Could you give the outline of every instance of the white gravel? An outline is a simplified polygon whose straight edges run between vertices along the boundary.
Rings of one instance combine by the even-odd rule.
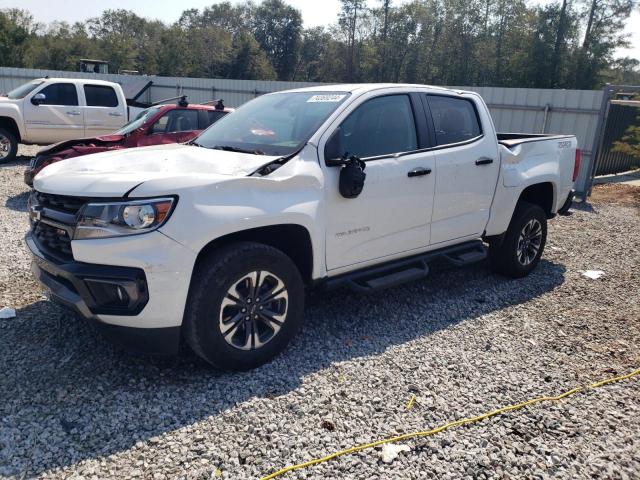
[[[21,179],[27,157],[0,167],[0,306],[16,307],[17,317],[0,320],[0,478],[175,479],[256,479],[288,464],[301,462],[359,443],[414,430],[429,429],[447,421],[473,415],[534,396],[557,393],[584,383],[640,368],[640,209],[599,202],[551,222],[548,245],[542,264],[529,278],[513,281],[491,274],[485,264],[460,270],[437,267],[428,279],[371,296],[360,296],[346,291],[309,294],[305,327],[287,351],[274,362],[250,373],[234,374],[214,372],[190,354],[166,359],[133,356],[110,345],[79,319],[44,299],[29,274],[29,260],[22,239],[27,227],[25,212],[26,188]],[[389,464],[382,462],[380,450],[359,453],[286,475],[286,479],[565,478],[640,478],[640,379],[636,378],[550,404],[541,405],[405,444],[410,447]],[[594,281],[581,275],[586,270],[603,270],[606,275]],[[417,398],[411,410],[405,406],[413,394]],[[22,147],[22,156],[34,153]]]

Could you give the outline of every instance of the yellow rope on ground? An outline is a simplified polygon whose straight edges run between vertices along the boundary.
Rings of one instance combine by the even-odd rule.
[[[520,409],[537,403],[551,401],[559,401],[571,395],[591,389],[595,389],[608,384],[628,379],[635,376],[640,375],[640,368],[628,374],[596,382],[586,386],[580,386],[555,396],[545,396],[532,399],[516,404],[503,407],[480,415],[451,422],[431,430],[414,432],[408,433],[393,437],[355,446],[350,448],[335,452],[329,455],[298,464],[285,467],[262,478],[262,480],[270,480],[291,471],[305,468],[331,460],[337,457],[346,455],[392,442],[395,442],[417,437],[421,437],[434,435],[450,428],[480,421],[503,413]]]

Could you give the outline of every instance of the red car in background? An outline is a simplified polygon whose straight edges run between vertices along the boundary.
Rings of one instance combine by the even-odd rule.
[[[113,134],[90,138],[85,138],[60,142],[46,147],[39,151],[24,173],[24,180],[27,185],[33,186],[33,179],[42,169],[51,164],[66,159],[89,154],[113,150],[172,143],[184,143],[194,138],[202,131],[233,110],[225,107],[220,99],[215,105],[201,104],[188,104],[185,98],[181,98],[177,104],[152,106],[140,112],[135,118]]]

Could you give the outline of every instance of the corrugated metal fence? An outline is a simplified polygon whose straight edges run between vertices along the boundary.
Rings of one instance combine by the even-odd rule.
[[[615,142],[620,141],[625,134],[630,125],[640,125],[640,101],[625,101],[613,100],[610,104],[608,113],[606,119],[606,124],[598,161],[595,172],[596,176],[601,175],[620,173],[640,166],[640,158],[623,153],[614,151],[614,146]]]
[[[576,134],[582,153],[583,162],[577,185],[578,192],[585,192],[589,189],[592,167],[592,151],[596,149],[599,124],[599,119],[603,114],[603,91],[535,89],[488,87],[469,87],[461,86],[456,88],[475,91],[481,94],[489,106],[497,130],[503,132]],[[197,103],[223,98],[228,106],[237,106],[264,93],[313,85],[314,83],[217,79],[207,79],[151,76],[154,85],[138,100],[151,102],[182,94],[188,95],[191,102]],[[0,91],[5,92],[31,79],[46,76],[54,77],[95,78],[123,83],[132,78],[125,75],[88,73],[0,67]]]

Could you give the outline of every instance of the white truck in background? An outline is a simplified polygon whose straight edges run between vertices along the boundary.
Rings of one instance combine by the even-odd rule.
[[[158,353],[176,353],[181,335],[198,355],[217,367],[233,370],[250,369],[268,361],[285,347],[302,323],[305,287],[346,288],[369,292],[427,276],[430,262],[438,257],[460,266],[487,259],[495,272],[521,278],[536,268],[544,250],[548,219],[569,208],[580,159],[575,136],[496,134],[488,108],[479,94],[418,85],[367,84],[319,86],[269,94],[253,99],[206,130],[189,144],[147,147],[75,158],[48,166],[36,177],[29,207],[31,229],[26,239],[33,256],[33,274],[50,292],[53,299],[72,308],[101,327],[112,338],[135,349]]]
[[[0,98],[0,163],[10,161],[16,156],[18,143],[44,145],[84,137],[94,137],[111,133],[117,130],[128,121],[128,109],[126,99],[121,87],[118,83],[89,79],[53,78],[39,78],[20,86]]]

